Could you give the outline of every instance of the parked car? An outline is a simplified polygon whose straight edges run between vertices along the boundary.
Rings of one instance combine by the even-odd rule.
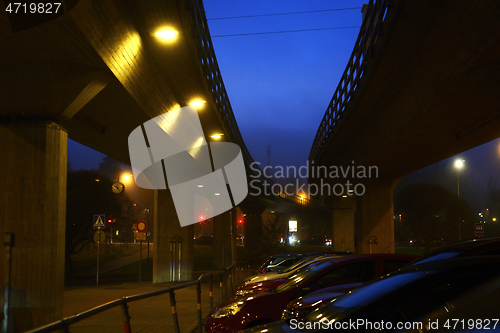
[[[240,296],[259,291],[271,289],[275,288],[282,284],[290,276],[308,268],[311,265],[320,260],[327,258],[336,257],[332,255],[333,256],[314,256],[305,258],[299,261],[290,267],[282,271],[272,272],[261,274],[251,276],[244,281],[244,286],[239,287],[234,296]]]
[[[286,308],[283,310],[281,318],[282,319],[302,318],[303,317],[320,306],[331,302],[332,300],[350,292],[355,289],[365,285],[370,282],[359,282],[355,283],[345,284],[326,288],[324,288],[306,295],[293,300],[287,304]]]
[[[358,282],[348,284],[335,286],[318,290],[307,295],[298,298],[290,302],[282,313],[282,319],[300,318],[302,317],[320,305],[325,304],[338,297],[364,285],[370,282]],[[382,275],[385,275],[405,266],[417,256],[409,256],[404,260],[388,260],[384,261]]]
[[[334,255],[323,255],[319,256],[317,255],[313,255],[302,258],[289,267],[282,270],[277,270],[263,274],[257,274],[247,277],[244,281],[244,285],[246,286],[250,284],[279,279],[284,279],[291,275],[295,273],[302,268],[314,262],[328,257],[332,257]]]
[[[307,252],[305,253],[294,253],[278,254],[270,256],[259,268],[257,271],[257,274],[261,273],[265,273],[273,271],[277,271],[285,269],[291,266],[296,262],[306,257],[315,256],[328,255],[333,253],[321,252]]]
[[[435,332],[439,329],[443,329],[447,332],[461,333],[480,332],[500,332],[500,321],[499,317],[500,301],[500,277],[483,284],[450,302],[450,306],[444,307],[439,307],[431,313],[418,320],[426,325],[419,329],[416,328],[400,331],[406,333],[420,333],[432,331]]]
[[[305,239],[299,241],[299,244],[302,245],[310,245],[323,246],[327,246],[331,245],[331,239],[327,238],[329,237],[323,236],[318,235],[316,236],[311,236]]]
[[[309,266],[307,270],[302,271],[287,278],[285,282],[273,290],[260,291],[248,296],[235,297],[221,304],[212,310],[208,316],[206,322],[208,332],[235,332],[244,328],[280,319],[282,311],[291,300],[309,293],[329,286],[368,281],[380,276],[384,273],[384,266],[387,261],[412,261],[416,256],[392,254],[364,254],[360,255],[339,256],[318,261]]]
[[[458,242],[447,245],[430,252],[414,261],[413,264],[419,262],[425,262],[434,260],[458,257],[478,256],[493,255],[500,255],[500,236],[495,238],[475,239]]]
[[[203,235],[194,239],[194,245],[213,245],[213,236],[209,235]]]
[[[500,277],[500,256],[456,258],[430,261],[406,267],[394,272],[343,295],[326,304],[315,309],[302,318],[298,319],[283,320],[246,330],[244,332],[295,332],[329,332],[333,329],[339,329],[343,331],[382,332],[391,332],[397,329],[408,328],[403,325],[422,325],[417,319],[421,318],[434,309],[442,307],[448,309],[452,300],[479,285],[492,279]],[[448,331],[444,329],[436,331]]]

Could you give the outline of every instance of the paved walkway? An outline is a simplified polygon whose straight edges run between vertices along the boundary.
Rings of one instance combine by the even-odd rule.
[[[101,259],[99,265],[99,273],[102,274],[113,270],[133,263],[139,261],[141,255],[139,250],[138,252],[132,255],[123,257],[118,257],[111,259]],[[80,272],[79,271],[79,275],[96,275],[96,268],[97,262],[95,264]],[[143,244],[142,259],[146,259],[148,254],[147,244]],[[153,248],[153,244],[151,242],[150,246],[149,253],[150,260],[152,261]]]
[[[134,282],[115,285],[91,286],[71,286],[65,288],[64,299],[63,317],[68,317],[122,297],[146,293],[171,287],[185,282],[154,284],[150,282]],[[129,303],[129,311],[132,333],[145,332],[175,332],[174,327],[169,296],[169,293]],[[124,332],[120,307],[116,307],[84,320],[70,326],[70,333],[95,333],[99,332],[120,333]],[[196,299],[196,285],[175,291],[177,313],[181,333],[198,332],[198,323]],[[139,253],[130,256],[103,261],[100,265],[100,273],[112,270],[139,260]],[[210,311],[209,300],[209,287],[208,278],[202,282],[202,322],[204,323],[207,315]],[[219,283],[219,276],[213,276],[213,302],[216,306],[220,302]],[[146,245],[141,258],[145,259],[147,255]],[[95,268],[90,268],[88,274],[95,274]],[[227,292],[231,293],[229,285]],[[201,274],[193,274],[197,277]],[[243,276],[238,275],[242,280]]]

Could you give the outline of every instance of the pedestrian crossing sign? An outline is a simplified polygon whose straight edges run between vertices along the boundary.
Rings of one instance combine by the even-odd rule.
[[[93,227],[94,229],[98,229],[99,230],[104,228],[105,226],[105,222],[104,224],[105,219],[105,215],[103,214],[99,215],[94,215],[93,222],[94,220]]]

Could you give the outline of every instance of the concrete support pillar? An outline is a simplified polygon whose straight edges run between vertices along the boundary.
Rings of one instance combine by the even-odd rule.
[[[0,226],[1,238],[6,233],[14,233],[15,243],[11,249],[10,266],[10,284],[6,275],[7,269],[6,248],[2,243],[0,257],[0,279],[1,293],[0,298],[3,306],[4,289],[8,288],[10,296],[12,331],[21,332],[43,325],[62,318],[64,281],[66,198],[67,162],[67,132],[57,124],[49,121],[16,125],[0,126]]]
[[[262,229],[262,219],[260,213],[247,213],[245,217],[245,222],[244,226],[245,234],[244,246],[246,251],[255,251],[259,249],[261,241]]]
[[[354,238],[355,230],[355,219],[354,221],[355,205],[350,206],[352,207],[339,205],[333,209],[332,214],[332,251],[348,251],[354,253],[355,249],[355,236]]]
[[[194,251],[193,237],[194,235],[194,225],[190,225],[185,227],[181,227],[177,215],[171,194],[169,190],[154,190],[154,226],[153,269],[153,283],[158,283],[174,281],[190,281],[193,277]]]
[[[365,194],[357,198],[357,212],[359,220],[357,224],[357,241],[358,253],[394,253],[394,213],[393,192],[399,181],[379,179],[365,184],[366,188]]]
[[[262,218],[261,214],[265,211],[265,207],[255,205],[247,206],[239,205],[241,211],[245,214],[244,229],[244,246],[246,251],[255,251],[259,249],[261,241],[262,229]]]
[[[229,266],[236,261],[236,251],[235,232],[236,228],[235,221],[235,210],[233,209],[213,218],[213,238],[214,242],[213,249],[213,265],[215,269],[223,269]]]
[[[287,247],[290,245],[289,240],[289,221],[292,215],[293,214],[287,213],[283,213],[279,212],[281,213],[276,214],[279,220],[279,223],[283,225],[284,226],[283,233],[284,243]]]

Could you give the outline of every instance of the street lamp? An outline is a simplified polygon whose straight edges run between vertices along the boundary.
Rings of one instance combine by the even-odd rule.
[[[456,159],[454,163],[454,167],[456,168],[457,172],[457,187],[458,207],[458,218],[459,216],[458,223],[458,239],[460,242],[461,238],[461,226],[460,201],[460,197],[459,178],[459,173],[462,168],[463,168],[465,160],[460,159]]]

